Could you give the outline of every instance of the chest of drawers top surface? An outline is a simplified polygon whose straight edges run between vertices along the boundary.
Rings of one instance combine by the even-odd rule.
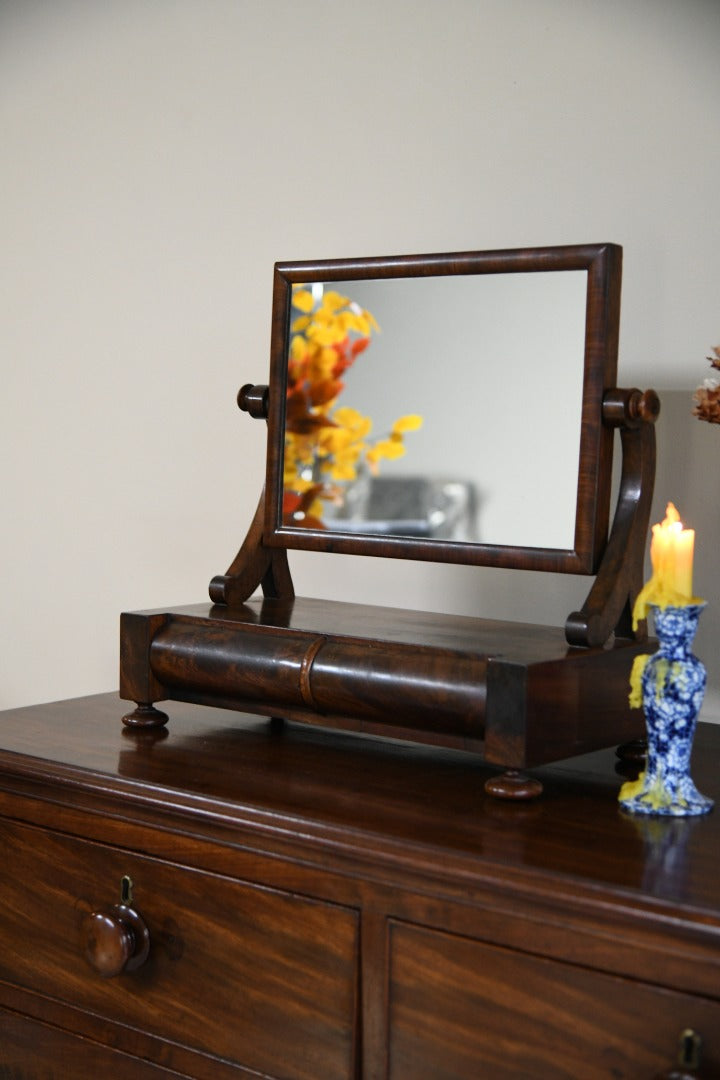
[[[156,736],[124,731],[120,721],[123,706],[115,694],[105,694],[0,713],[0,790],[100,813],[108,811],[175,826],[193,835],[231,836],[259,830],[270,848],[291,836],[296,848],[329,853],[435,871],[468,887],[501,869],[506,878],[554,881],[572,893],[581,887],[662,907],[680,908],[702,919],[720,914],[720,821],[717,810],[701,819],[659,820],[629,817],[618,810],[617,795],[621,781],[613,751],[601,751],[538,770],[546,789],[536,802],[515,805],[497,801],[483,794],[483,781],[492,771],[467,754],[287,724],[278,731],[267,719],[173,702],[170,726]],[[700,790],[720,801],[720,728],[700,723],[695,742],[692,774]]]
[[[541,799],[525,804],[500,803],[483,793],[491,769],[471,754],[268,720],[219,709],[172,703],[169,727],[153,734],[125,731],[119,696],[107,694],[0,713],[0,828],[3,840],[0,983],[0,1027],[20,1069],[37,1059],[52,1078],[45,1038],[51,1029],[85,1076],[90,1053],[120,1055],[130,1071],[113,1073],[135,1078],[137,1062],[205,1080],[256,1074],[286,1080],[465,1080],[469,1077],[652,1076],[674,1060],[679,1032],[691,1028],[705,1039],[705,1077],[718,1074],[720,895],[718,811],[697,820],[630,819],[617,806],[620,777],[612,749],[538,769],[545,788]],[[148,959],[140,968],[105,980],[91,970],[83,953],[84,917],[116,901],[125,874],[152,941]],[[700,790],[720,801],[720,727],[699,725],[692,773]]]

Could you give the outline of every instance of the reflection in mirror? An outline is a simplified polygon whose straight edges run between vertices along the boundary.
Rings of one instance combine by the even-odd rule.
[[[356,535],[406,537],[475,544],[571,550],[575,536],[585,363],[587,269],[299,282],[293,285],[287,361],[287,398],[284,433],[283,528],[293,530],[319,530]]]

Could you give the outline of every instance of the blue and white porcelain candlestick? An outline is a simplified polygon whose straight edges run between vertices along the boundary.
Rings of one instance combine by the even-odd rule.
[[[705,603],[676,606],[652,606],[659,651],[647,659],[641,676],[642,700],[646,721],[648,747],[646,768],[637,781],[624,783],[619,794],[620,804],[627,813],[679,817],[705,814],[713,808],[713,801],[699,793],[690,777],[690,761],[695,730],[706,684],[706,669],[690,650]]]

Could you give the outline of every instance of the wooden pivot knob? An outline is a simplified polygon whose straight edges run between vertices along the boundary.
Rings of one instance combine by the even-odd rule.
[[[643,392],[636,388],[629,389],[613,388],[605,391],[602,408],[604,422],[610,426],[630,428],[640,427],[643,423],[655,424],[660,412],[660,401],[656,391],[649,389]]]
[[[660,413],[660,400],[656,392],[652,389],[649,389],[644,392],[636,391],[631,397],[629,404],[630,419],[635,420],[639,419],[644,422],[655,423]]]
[[[237,397],[238,406],[241,410],[249,413],[252,417],[260,419],[267,419],[268,415],[269,387],[266,385],[261,385],[245,384],[239,391]]]
[[[145,962],[149,953],[150,937],[144,921],[139,914],[127,905],[119,904],[102,911],[92,912],[83,922],[83,941],[85,956],[92,967],[103,977],[111,977],[137,969]]]

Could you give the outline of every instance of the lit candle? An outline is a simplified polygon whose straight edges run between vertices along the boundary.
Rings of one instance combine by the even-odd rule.
[[[633,624],[646,617],[648,605],[653,604],[662,607],[673,605],[679,606],[692,603],[694,599],[692,593],[693,561],[695,533],[693,529],[685,529],[674,505],[668,502],[664,521],[653,526],[650,553],[653,570],[652,577],[645,585],[638,596],[633,609]]]
[[[692,597],[692,585],[694,542],[695,534],[693,529],[684,529],[676,508],[671,502],[667,504],[665,521],[652,527],[651,557],[653,569],[660,592],[685,598],[688,603]]]

